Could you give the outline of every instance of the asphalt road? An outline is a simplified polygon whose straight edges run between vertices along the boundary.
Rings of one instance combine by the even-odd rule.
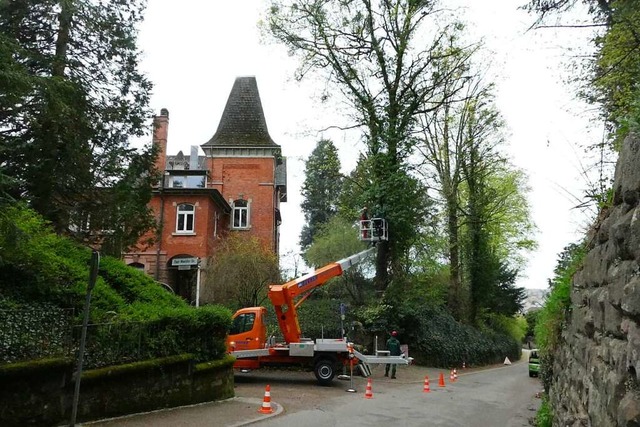
[[[451,384],[447,371],[417,366],[402,366],[398,368],[397,379],[384,378],[384,366],[374,366],[372,370],[372,399],[365,398],[367,379],[355,376],[352,383],[335,379],[328,387],[319,387],[312,372],[274,370],[261,370],[235,376],[235,398],[224,401],[158,411],[99,422],[90,424],[102,427],[168,427],[251,426],[352,426],[419,426],[512,427],[529,426],[541,402],[534,396],[543,388],[538,378],[528,378],[527,354],[524,350],[522,361],[506,366],[460,371],[458,381]],[[273,414],[265,415],[260,413],[266,384],[270,385]],[[430,378],[430,393],[423,393],[425,374]],[[438,379],[441,372],[445,375],[445,387],[438,387]],[[352,385],[356,393],[346,392]]]
[[[540,404],[535,394],[541,390],[541,382],[536,378],[529,378],[526,362],[521,362],[511,365],[474,371],[461,372],[457,382],[451,384],[447,375],[445,388],[438,387],[439,370],[414,367],[399,369],[397,381],[382,377],[383,371],[381,367],[374,370],[372,384],[373,399],[364,398],[366,388],[364,379],[359,377],[356,385],[357,393],[348,393],[343,390],[349,386],[349,382],[336,381],[328,391],[318,387],[304,387],[271,385],[271,397],[285,408],[283,413],[252,425],[261,426],[368,426],[456,426],[475,427],[499,426],[512,427],[529,426]],[[431,392],[423,393],[424,374],[429,375]],[[237,394],[241,396],[244,385],[239,383]]]

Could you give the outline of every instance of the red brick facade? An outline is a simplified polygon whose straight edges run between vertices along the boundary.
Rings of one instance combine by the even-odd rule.
[[[155,188],[151,206],[156,214],[158,230],[142,239],[137,251],[124,254],[125,262],[140,268],[160,282],[168,285],[178,294],[194,304],[197,298],[196,288],[203,283],[208,261],[226,235],[231,232],[243,233],[256,237],[267,247],[278,253],[279,204],[286,200],[286,164],[280,153],[280,147],[272,141],[268,134],[255,79],[250,77],[237,79],[231,93],[217,131],[210,141],[201,146],[206,156],[199,156],[197,148],[193,148],[187,157],[180,152],[175,156],[167,155],[169,116],[165,109],[155,118],[153,142],[159,149],[157,168],[164,172],[162,182]],[[153,244],[144,244],[153,239]]]

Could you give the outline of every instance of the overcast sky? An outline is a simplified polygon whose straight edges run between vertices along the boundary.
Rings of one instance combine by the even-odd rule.
[[[142,67],[154,84],[151,106],[157,114],[162,107],[170,111],[168,153],[174,154],[181,150],[188,154],[191,145],[201,145],[215,133],[232,85],[237,76],[256,76],[270,135],[288,159],[288,202],[282,205],[281,252],[284,268],[291,268],[288,252],[298,253],[298,240],[303,221],[299,206],[301,200],[299,190],[304,178],[304,162],[320,137],[330,137],[339,149],[343,172],[348,173],[355,165],[361,143],[354,134],[318,131],[341,120],[334,104],[329,108],[317,101],[317,82],[295,83],[292,78],[296,63],[282,47],[262,43],[257,24],[266,5],[263,0],[247,0],[224,2],[201,0],[184,0],[180,2],[150,1],[139,36],[139,44],[144,53]],[[497,87],[497,104],[507,122],[509,149],[515,164],[528,174],[533,219],[537,226],[538,249],[532,254],[524,275],[517,285],[529,288],[546,288],[559,252],[568,244],[577,240],[586,223],[584,215],[571,208],[578,203],[569,194],[580,195],[586,184],[581,174],[584,144],[599,140],[602,129],[562,81],[567,75],[566,68],[568,49],[587,45],[585,30],[541,30],[525,32],[534,19],[516,8],[524,2],[517,0],[448,0],[445,4],[464,6],[456,14],[467,22],[469,39],[484,39]]]

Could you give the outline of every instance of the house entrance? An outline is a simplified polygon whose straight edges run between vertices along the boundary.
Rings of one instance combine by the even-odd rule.
[[[198,258],[185,255],[174,257],[168,261],[169,283],[175,293],[187,301],[190,305],[195,305],[195,299],[198,271]]]

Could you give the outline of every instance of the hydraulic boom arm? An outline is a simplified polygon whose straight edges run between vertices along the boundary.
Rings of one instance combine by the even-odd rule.
[[[296,308],[304,299],[304,297],[296,304],[293,299],[302,294],[307,294],[312,290],[323,285],[329,280],[334,277],[342,275],[342,273],[360,262],[376,249],[373,247],[359,253],[322,267],[310,273],[281,285],[271,285],[269,288],[268,296],[274,306],[280,328],[287,343],[299,342],[301,335]]]

